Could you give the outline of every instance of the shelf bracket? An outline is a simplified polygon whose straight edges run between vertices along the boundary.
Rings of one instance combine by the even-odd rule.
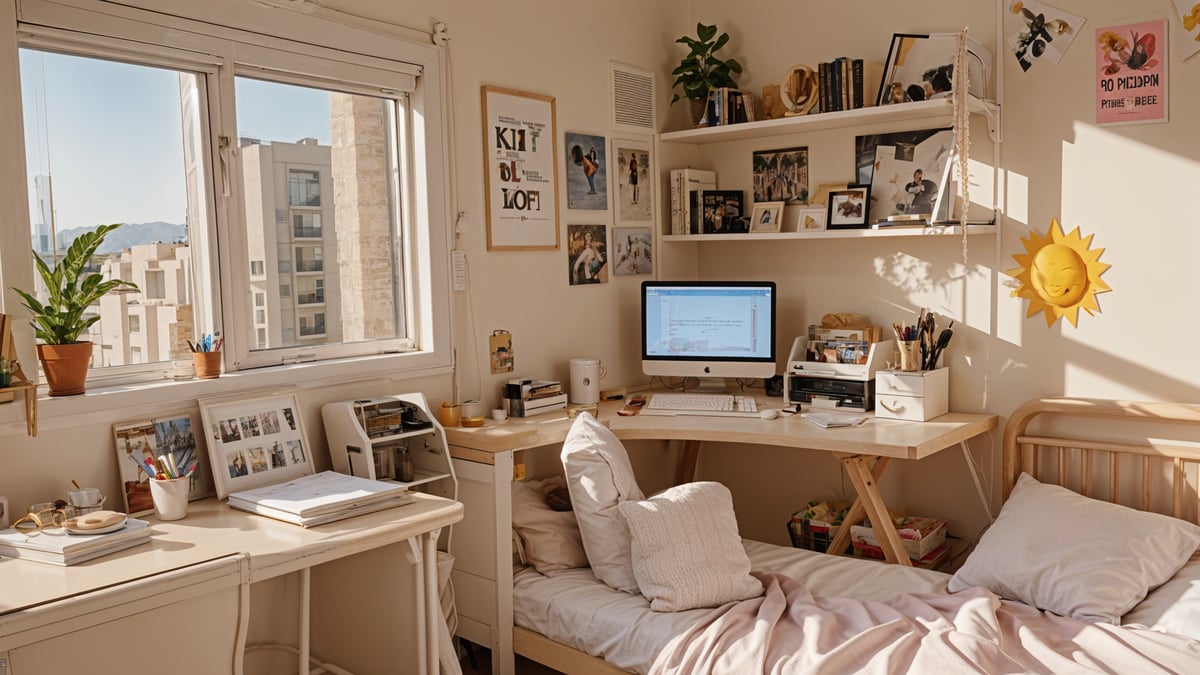
[[[1002,136],[1000,120],[1001,112],[999,103],[988,101],[981,101],[982,111],[987,121],[989,136],[994,144],[998,144],[1002,142]]]

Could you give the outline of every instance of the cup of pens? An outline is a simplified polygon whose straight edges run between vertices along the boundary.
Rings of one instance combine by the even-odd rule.
[[[221,367],[221,348],[223,344],[223,338],[213,334],[207,334],[195,343],[189,342],[189,346],[192,350],[195,370],[197,379],[214,379],[220,377]]]

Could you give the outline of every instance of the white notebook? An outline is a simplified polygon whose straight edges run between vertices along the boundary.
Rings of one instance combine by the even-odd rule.
[[[277,484],[230,494],[229,505],[249,511],[255,511],[252,506],[264,507],[276,513],[289,514],[305,519],[352,510],[357,510],[371,504],[394,501],[408,493],[404,485],[343,474],[331,471],[327,471],[301,477]]]

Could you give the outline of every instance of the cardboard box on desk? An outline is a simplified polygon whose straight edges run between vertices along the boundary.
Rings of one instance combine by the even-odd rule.
[[[923,371],[907,371],[881,370],[876,373],[875,412],[877,418],[898,419],[923,422],[944,414],[948,412],[949,366],[933,370]]]

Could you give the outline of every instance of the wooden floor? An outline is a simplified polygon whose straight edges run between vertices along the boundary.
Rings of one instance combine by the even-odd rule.
[[[464,675],[491,675],[492,671],[491,664],[491,653],[487,648],[476,645],[471,645],[474,658],[474,666],[469,655],[464,655],[461,661],[462,670]],[[515,675],[565,675],[558,671],[529,660],[517,654],[515,662]]]

